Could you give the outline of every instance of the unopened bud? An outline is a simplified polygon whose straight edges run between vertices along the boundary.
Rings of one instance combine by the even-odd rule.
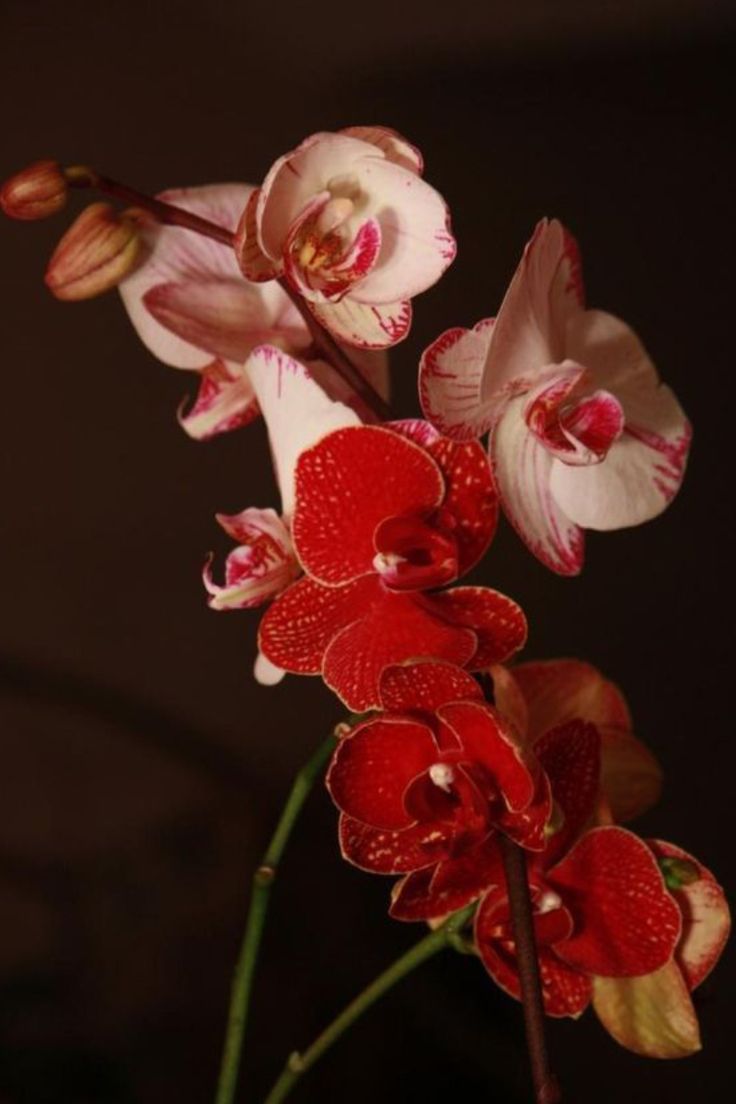
[[[62,209],[66,203],[68,192],[67,182],[58,164],[51,160],[41,160],[33,163],[6,181],[0,190],[0,205],[5,213],[12,218],[23,220],[32,220],[41,219],[53,215]]]
[[[107,203],[93,203],[79,216],[60,241],[48,265],[45,278],[47,286],[57,298],[67,301],[92,298],[116,286],[134,268],[140,257],[142,245],[140,216],[137,211],[131,210],[121,213]]]

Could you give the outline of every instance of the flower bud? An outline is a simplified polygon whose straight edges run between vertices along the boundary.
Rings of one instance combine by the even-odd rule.
[[[41,160],[33,163],[6,181],[0,190],[0,206],[9,217],[22,220],[33,220],[45,218],[58,212],[64,207],[68,193],[67,182],[58,164],[51,160]]]
[[[51,258],[45,276],[46,285],[57,298],[68,301],[92,298],[116,286],[134,268],[140,257],[142,245],[139,212],[131,210],[121,213],[108,204],[100,202],[90,205],[76,220],[62,238]]]

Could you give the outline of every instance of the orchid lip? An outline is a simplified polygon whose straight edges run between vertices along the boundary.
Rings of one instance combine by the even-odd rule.
[[[451,785],[455,778],[455,774],[454,770],[450,764],[440,762],[434,764],[430,767],[428,772],[430,780],[438,787],[449,794]]]

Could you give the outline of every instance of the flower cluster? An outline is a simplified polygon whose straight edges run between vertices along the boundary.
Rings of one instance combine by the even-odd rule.
[[[510,846],[524,853],[544,1005],[550,1016],[579,1016],[590,1003],[615,1039],[639,1053],[663,1057],[687,1055],[700,1046],[691,995],[716,962],[729,931],[724,895],[708,870],[675,844],[638,837],[625,825],[656,802],[662,782],[657,760],[634,736],[626,703],[615,686],[589,665],[573,659],[505,666],[526,643],[526,617],[514,600],[486,586],[457,584],[488,552],[501,508],[533,554],[563,576],[582,570],[584,529],[608,530],[638,524],[660,513],[681,486],[690,439],[688,420],[632,330],[613,315],[584,307],[580,254],[570,233],[555,220],[538,224],[494,318],[445,331],[420,357],[419,396],[425,418],[377,423],[365,394],[387,392],[386,348],[408,335],[412,298],[436,282],[456,254],[445,202],[422,177],[422,158],[410,143],[386,127],[352,127],[335,134],[318,133],[275,162],[259,188],[236,184],[167,191],[146,209],[115,215],[95,204],[80,216],[53,255],[46,281],[57,296],[86,297],[115,283],[143,343],[164,363],[199,374],[199,394],[180,422],[198,440],[265,418],[281,499],[279,509],[251,507],[217,520],[236,543],[219,584],[208,559],[203,576],[212,609],[267,607],[260,621],[256,677],[274,683],[286,672],[320,676],[352,712],[328,769],[327,786],[339,814],[339,840],[344,858],[367,872],[397,876],[389,910],[396,919],[434,923],[474,903],[472,946],[492,979],[513,997],[521,997],[515,919],[506,858]],[[60,211],[81,173],[44,160],[8,182],[0,195],[6,212],[23,219]],[[356,396],[339,366],[346,355],[369,389]]]

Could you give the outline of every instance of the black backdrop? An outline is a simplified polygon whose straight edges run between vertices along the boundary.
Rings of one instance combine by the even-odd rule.
[[[375,5],[359,12],[331,2],[309,11],[290,4],[258,10],[245,3],[103,5],[5,2],[2,46],[3,177],[37,156],[85,160],[144,189],[231,179],[258,180],[275,157],[310,132],[358,122],[392,124],[423,148],[430,180],[449,200],[461,252],[443,282],[417,302],[413,334],[393,355],[396,407],[413,413],[417,353],[442,329],[492,313],[537,218],[557,214],[581,241],[590,304],[618,313],[636,327],[695,424],[691,466],[681,496],[657,523],[589,540],[587,569],[578,581],[553,578],[504,527],[478,577],[521,600],[531,620],[528,658],[575,654],[595,662],[626,689],[640,735],[656,749],[668,774],[664,799],[640,828],[685,846],[713,866],[727,886],[732,876],[730,525],[733,386],[731,267],[733,245],[726,106],[735,45],[726,5],[677,3],[583,4]],[[257,616],[215,616],[205,608],[197,575],[205,550],[226,548],[211,515],[274,501],[262,426],[197,446],[182,435],[172,414],[190,381],[156,363],[138,343],[115,297],[68,307],[52,302],[40,282],[45,258],[61,224],[1,225],[4,568],[0,574],[0,712],[4,737],[0,781],[0,1100],[17,1102],[198,1102],[211,1099],[231,968],[244,916],[248,877],[293,771],[340,713],[318,680],[292,680],[271,691],[250,680]],[[318,790],[297,834],[275,894],[240,1100],[257,1102],[288,1051],[305,1043],[351,995],[420,933],[385,919],[387,884],[345,867],[336,854],[333,809]],[[476,962],[449,956],[428,965],[377,1008],[298,1090],[304,1102],[525,1100],[526,1078],[519,1009],[493,989]],[[580,1023],[552,1023],[551,1044],[568,1100],[632,1101],[711,1099],[731,1055],[733,962],[728,956],[697,998],[706,1050],[683,1063],[647,1062],[617,1049],[589,1013]]]

